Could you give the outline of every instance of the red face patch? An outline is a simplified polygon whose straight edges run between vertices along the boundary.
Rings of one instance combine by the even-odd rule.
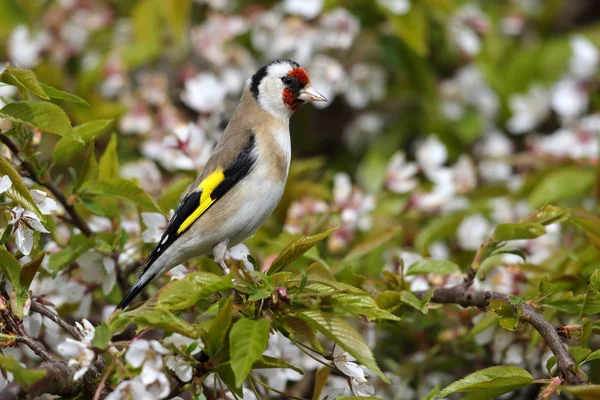
[[[303,85],[308,84],[309,80],[307,73],[301,68],[300,67],[296,67],[291,70],[288,74],[289,77],[297,79],[300,84]]]
[[[297,102],[295,97],[291,89],[287,88],[284,88],[283,93],[283,102],[293,111],[295,111],[301,104],[301,102]]]

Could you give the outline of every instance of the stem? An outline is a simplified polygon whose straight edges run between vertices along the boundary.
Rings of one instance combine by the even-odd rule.
[[[50,319],[61,327],[66,331],[74,338],[80,341],[83,339],[83,335],[77,329],[62,318],[57,314],[56,314],[42,304],[35,300],[32,300],[31,305],[31,310],[40,314]]]
[[[100,399],[107,380],[115,365],[115,361],[113,360],[103,375],[101,380],[96,390],[94,395],[93,400],[98,400]]]
[[[520,318],[528,323],[540,333],[557,359],[557,366],[561,377],[569,384],[575,385],[588,383],[572,371],[574,371],[576,365],[571,355],[563,343],[555,327],[551,324],[528,303],[523,303],[521,306]],[[487,308],[491,300],[502,300],[509,304],[517,312],[517,306],[512,305],[508,295],[496,292],[484,291],[478,291],[468,292],[464,285],[459,285],[449,288],[439,288],[434,291],[433,296],[430,301],[433,303],[446,304],[457,304],[463,307],[477,307],[481,309]],[[427,293],[423,291],[415,293],[420,299]]]
[[[259,384],[264,387],[268,390],[284,396],[284,398],[289,398],[297,400],[306,400],[306,399],[299,397],[294,396],[290,394],[280,391],[271,387],[257,378],[252,375],[249,375],[249,378],[253,381]]]

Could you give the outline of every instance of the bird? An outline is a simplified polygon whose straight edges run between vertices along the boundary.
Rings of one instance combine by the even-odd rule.
[[[279,59],[264,65],[245,81],[241,97],[236,109],[203,169],[186,194],[170,220],[159,242],[143,263],[138,280],[118,304],[117,309],[124,310],[130,303],[152,280],[174,267],[190,259],[201,256],[209,256],[220,266],[224,274],[230,273],[225,260],[229,248],[252,236],[274,210],[281,198],[287,181],[291,158],[290,118],[300,105],[307,102],[328,101],[312,85],[307,73],[297,62],[287,59]]]

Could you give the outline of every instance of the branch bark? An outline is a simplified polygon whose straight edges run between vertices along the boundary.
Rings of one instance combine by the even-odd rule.
[[[57,324],[71,335],[75,339],[80,341],[83,339],[83,335],[72,325],[70,324],[57,314],[56,314],[42,304],[37,301],[32,299],[31,306],[31,311],[36,312],[50,319]]]
[[[17,145],[8,137],[0,134],[0,141],[8,147],[15,156],[19,158],[23,167],[34,181],[48,189],[61,204],[70,217],[70,222],[80,230],[84,235],[88,237],[92,235],[92,231],[87,223],[77,212],[72,204],[70,204],[67,198],[62,192],[51,180],[43,181],[40,178],[37,174],[32,164],[25,160],[21,160],[19,157],[20,151]]]
[[[520,318],[528,323],[540,333],[557,359],[557,366],[560,377],[564,379],[566,383],[573,385],[588,383],[574,372],[576,365],[574,360],[568,350],[563,343],[555,327],[551,324],[529,304],[523,303],[521,306],[521,311]],[[430,301],[434,303],[443,304],[457,304],[463,307],[477,307],[483,309],[487,308],[491,300],[503,300],[513,307],[516,311],[517,307],[511,304],[508,295],[496,292],[484,291],[468,291],[463,284],[449,288],[439,288],[435,290]],[[416,295],[420,298],[424,296],[426,292],[417,292]]]

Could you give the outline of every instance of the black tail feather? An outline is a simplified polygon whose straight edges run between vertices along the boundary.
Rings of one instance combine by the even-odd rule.
[[[154,274],[148,277],[144,277],[145,273],[142,274],[136,283],[127,293],[121,301],[117,306],[117,310],[118,309],[124,310],[135,297],[144,290],[144,289],[154,278],[157,274]]]

